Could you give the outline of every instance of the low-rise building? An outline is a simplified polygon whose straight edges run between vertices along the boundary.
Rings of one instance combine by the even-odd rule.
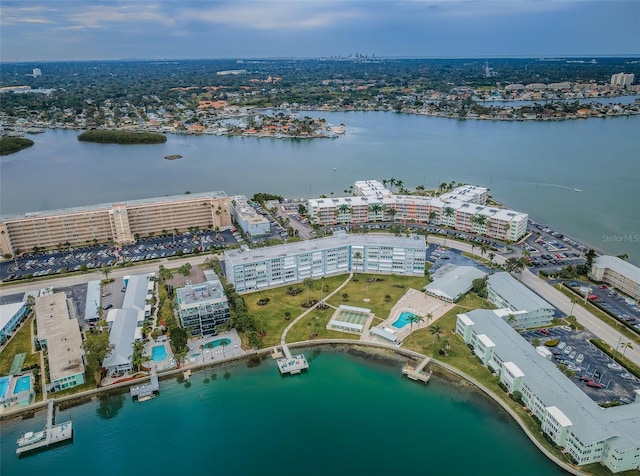
[[[25,302],[20,302],[14,303],[0,305],[0,343],[3,343],[11,337],[14,331],[29,313],[29,308]]]
[[[36,298],[35,307],[37,330],[37,339],[41,347],[47,349],[51,390],[61,390],[85,383],[84,375],[85,367],[81,333],[78,321],[70,316],[69,305],[65,292],[58,293],[46,294]]]
[[[594,258],[590,272],[590,276],[594,281],[603,282],[617,289],[626,294],[636,301],[640,301],[640,268],[637,267],[617,257],[605,255]]]
[[[493,311],[481,309],[457,315],[456,332],[472,350],[482,363],[497,374],[509,393],[520,392],[523,402],[540,423],[542,431],[557,445],[563,448],[580,466],[600,462],[615,473],[640,468],[640,390],[635,391],[636,395],[633,403],[609,408],[602,408],[560,371],[551,361],[541,354]]]
[[[245,292],[299,282],[308,277],[315,278],[347,273],[352,271],[359,272],[412,275],[424,275],[425,268],[426,244],[424,236],[412,235],[408,237],[397,237],[384,234],[373,234],[361,235],[337,233],[330,237],[250,250],[246,246],[240,249],[225,251],[225,272],[229,283],[233,284],[238,292]]]
[[[109,343],[112,348],[110,352],[105,358],[102,365],[110,377],[120,376],[132,372],[133,368],[133,364],[132,360],[134,343],[142,339],[142,327],[144,319],[144,311],[133,309],[111,309],[108,314],[107,318],[107,322],[110,328],[109,337]]]
[[[554,307],[514,278],[508,272],[501,272],[490,275],[487,281],[487,299],[498,308],[506,308],[510,311],[505,317],[513,327],[521,329],[545,326],[552,322],[555,311]]]
[[[474,280],[484,278],[487,274],[472,266],[453,266],[449,265],[440,269],[434,277],[433,281],[425,287],[425,292],[430,295],[439,298],[448,302],[454,302],[458,300],[472,288]]]
[[[254,208],[249,205],[245,196],[241,195],[237,195],[230,198],[232,218],[246,235],[254,237],[263,236],[269,236],[271,232],[269,220],[257,212]]]
[[[217,326],[227,321],[230,316],[228,300],[221,283],[217,277],[199,284],[192,284],[176,290],[176,295],[179,318],[183,328],[193,336],[200,335],[211,335],[217,333]]]

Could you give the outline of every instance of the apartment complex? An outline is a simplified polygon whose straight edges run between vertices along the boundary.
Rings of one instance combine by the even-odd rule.
[[[220,281],[217,277],[207,277],[208,281],[198,284],[192,284],[176,290],[176,295],[179,319],[183,328],[193,336],[211,335],[216,333],[216,327],[229,319],[230,315],[228,300]]]
[[[600,282],[604,282],[626,294],[637,302],[640,301],[640,268],[637,267],[617,257],[605,255],[597,257],[593,262],[590,272],[590,277],[594,280]]]
[[[433,276],[433,281],[425,287],[425,292],[430,295],[439,298],[448,302],[456,302],[472,288],[474,280],[484,278],[487,274],[473,266],[463,266],[448,265],[439,269]]]
[[[395,195],[376,180],[354,182],[354,197],[344,197],[309,199],[307,206],[311,220],[320,225],[349,224],[357,224],[383,220],[446,226],[462,231],[486,236],[500,240],[516,241],[526,233],[528,215],[511,210],[487,205],[488,189],[469,185],[463,185],[438,197],[431,197],[408,195]]]
[[[374,273],[413,275],[424,275],[425,268],[426,242],[424,236],[395,237],[386,235],[348,235],[344,233],[337,233],[330,237],[251,250],[246,247],[236,250],[225,251],[225,270],[229,283],[233,284],[238,292],[245,292],[299,282],[308,277],[317,278],[356,271]]]
[[[508,272],[499,272],[488,277],[487,285],[488,300],[498,308],[506,308],[510,311],[506,318],[511,320],[510,324],[514,327],[520,329],[539,327],[548,325],[552,322],[555,310],[554,307],[514,278]]]
[[[636,75],[632,74],[619,73],[611,76],[611,86],[630,87],[633,83]]]
[[[208,192],[202,193],[171,196],[81,207],[26,213],[22,215],[4,216],[0,218],[0,254],[18,254],[31,251],[36,247],[42,249],[52,249],[64,246],[84,246],[88,244],[112,242],[117,245],[134,243],[138,238],[167,233],[184,232],[191,228],[210,229],[216,228],[225,229],[231,227],[231,217],[229,199],[224,192]]]
[[[243,232],[249,236],[261,236],[270,235],[271,233],[269,220],[259,213],[247,203],[247,198],[243,195],[238,195],[230,197],[232,217],[236,224],[241,228]]]
[[[52,390],[61,390],[85,383],[84,375],[85,367],[81,336],[79,324],[76,318],[71,317],[68,300],[64,292],[41,295],[35,299],[35,307],[37,330],[37,339],[41,347],[47,348],[49,374]]]
[[[482,363],[496,373],[509,392],[520,392],[524,403],[541,424],[542,431],[548,435],[555,444],[562,447],[580,465],[601,462],[614,473],[640,468],[640,390],[636,390],[635,401],[631,404],[608,408],[602,408],[569,379],[551,362],[549,353],[540,351],[533,347],[492,310],[476,310],[457,316],[456,331],[471,348]]]

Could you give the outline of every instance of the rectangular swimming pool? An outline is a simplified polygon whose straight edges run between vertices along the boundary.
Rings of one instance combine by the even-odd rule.
[[[31,378],[28,374],[24,376],[20,377],[16,382],[13,393],[16,394],[23,391],[30,391],[31,389]]]
[[[167,358],[167,354],[166,350],[165,345],[157,345],[152,348],[152,352],[151,359],[152,361],[157,362],[165,360]]]

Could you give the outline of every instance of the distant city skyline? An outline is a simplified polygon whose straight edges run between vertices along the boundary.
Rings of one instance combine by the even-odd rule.
[[[417,0],[411,1],[292,1],[266,0],[112,1],[98,0],[88,3],[77,0],[3,0],[0,10],[0,52],[2,61],[109,60],[130,58],[161,59],[315,57],[346,56],[356,53],[381,57],[487,57],[640,56],[640,2],[635,0],[593,1],[514,0],[508,1]]]

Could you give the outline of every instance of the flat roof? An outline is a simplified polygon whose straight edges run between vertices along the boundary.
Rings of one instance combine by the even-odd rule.
[[[226,300],[221,282],[218,279],[198,284],[191,284],[176,290],[179,308],[183,309],[194,305],[203,304],[214,301]]]
[[[0,331],[4,329],[4,328],[15,315],[24,307],[25,303],[23,302],[19,302],[17,303],[12,303],[8,304],[0,305]]]
[[[370,234],[345,234],[305,241],[297,242],[250,250],[237,249],[224,251],[225,259],[233,265],[237,265],[272,259],[289,257],[303,253],[318,252],[329,249],[342,247],[374,245],[383,246],[391,246],[399,248],[422,249],[426,250],[426,244],[425,237],[420,235],[403,236],[399,237],[387,234]]]
[[[503,298],[508,303],[509,307],[516,311],[525,311],[530,312],[539,309],[553,309],[553,306],[514,278],[507,272],[499,272],[489,276],[487,283],[489,290],[493,290]]]
[[[597,256],[592,265],[598,268],[608,268],[629,279],[636,283],[640,283],[640,269],[632,264],[615,256],[604,255],[602,256]]]
[[[37,335],[39,340],[46,340],[47,344],[50,377],[52,381],[84,372],[82,341],[79,324],[76,318],[70,318],[66,295],[64,292],[60,292],[36,298],[35,307],[37,327]]]
[[[466,293],[472,286],[473,280],[481,278],[487,275],[482,271],[472,266],[454,266],[425,287],[427,292],[453,300],[457,299],[459,295]]]

